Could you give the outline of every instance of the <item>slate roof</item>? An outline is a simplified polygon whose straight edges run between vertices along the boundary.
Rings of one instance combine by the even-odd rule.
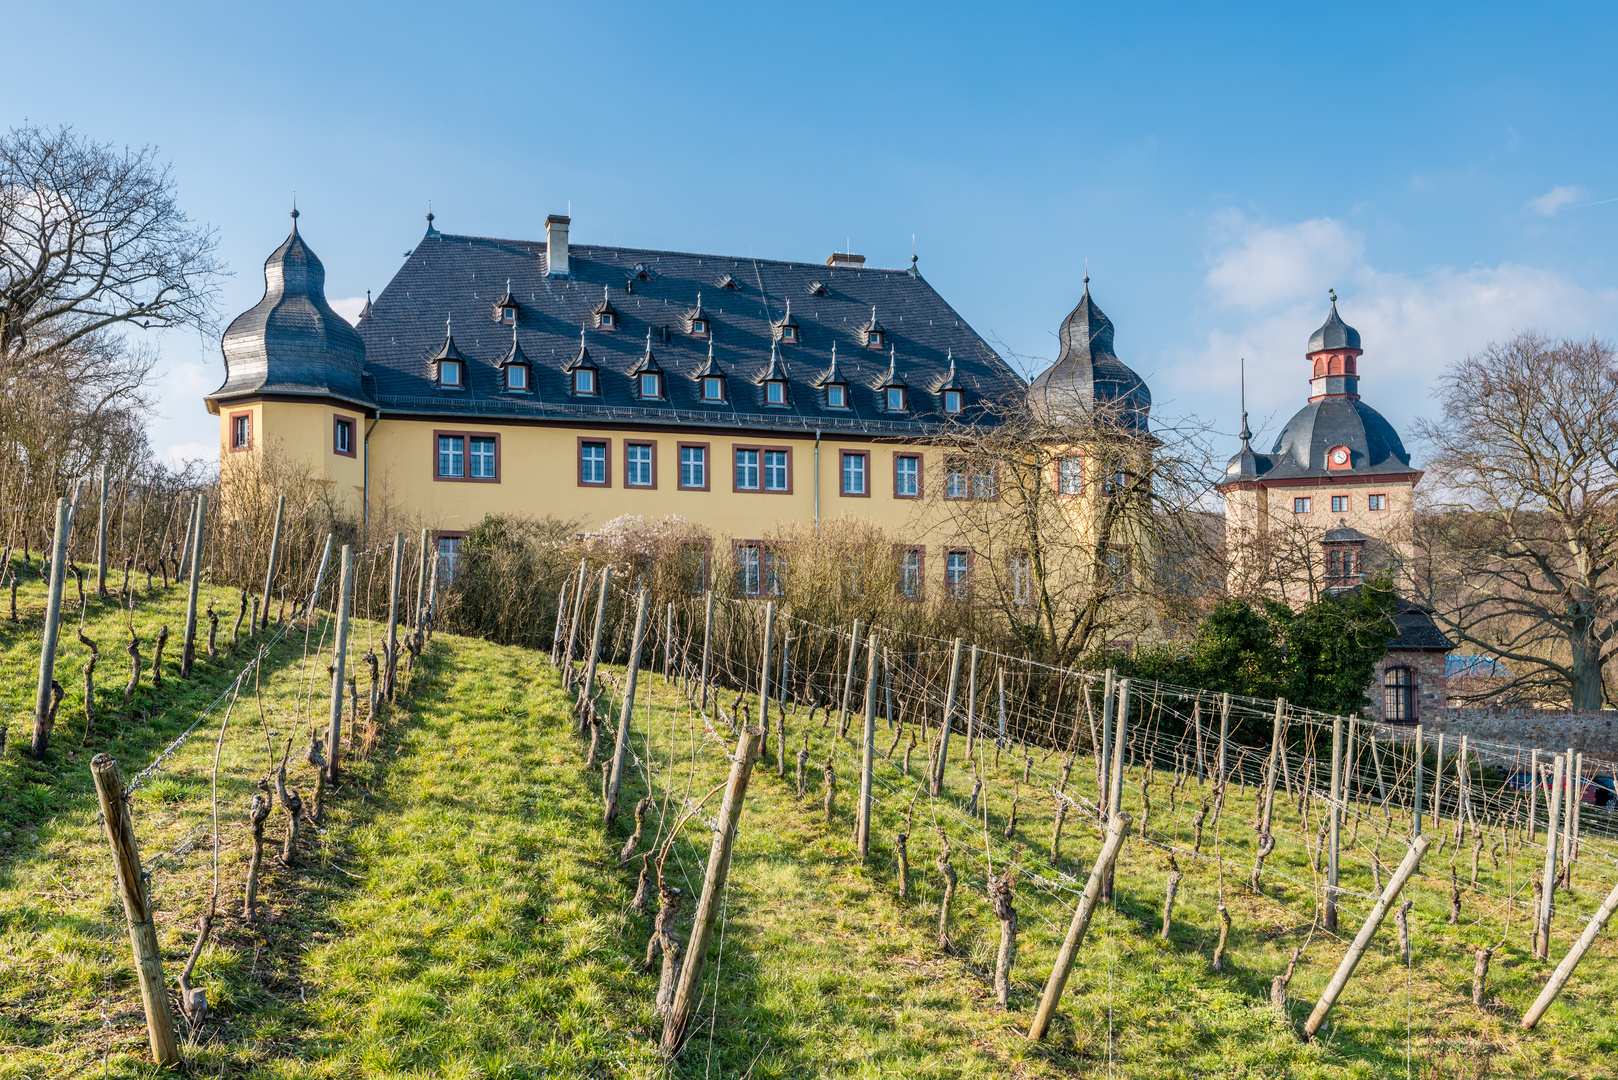
[[[1361,349],[1361,341],[1359,333],[1341,319],[1336,308],[1335,294],[1333,296],[1330,311],[1325,323],[1312,334],[1309,340],[1307,352],[1311,354],[1320,351],[1343,349]]]
[[[369,404],[361,379],[366,353],[360,334],[328,305],[324,293],[324,267],[297,231],[298,210],[292,210],[292,232],[264,263],[265,294],[255,306],[235,318],[223,335],[222,348],[226,365],[226,381],[208,397],[209,402],[265,392],[294,395],[332,397],[358,404]]]
[[[1432,608],[1399,597],[1392,619],[1398,634],[1389,642],[1388,650],[1438,651],[1447,652],[1457,647],[1437,626],[1432,616]]]
[[[1086,410],[1118,406],[1117,423],[1139,431],[1147,430],[1151,399],[1150,391],[1143,379],[1117,357],[1114,351],[1114,325],[1091,299],[1086,274],[1083,297],[1065,319],[1058,333],[1062,348],[1055,363],[1031,382],[1030,397],[1036,404],[1062,405],[1063,399]]]
[[[367,369],[366,390],[386,414],[460,414],[805,431],[852,431],[888,435],[919,435],[945,424],[939,391],[949,376],[950,360],[967,394],[967,415],[986,402],[1010,399],[1025,392],[1023,381],[925,280],[909,272],[571,243],[568,277],[548,278],[545,242],[440,234],[424,236],[360,323]],[[516,337],[533,370],[531,394],[504,393],[497,365],[512,349],[512,332],[491,317],[493,301],[507,291],[519,304]],[[428,361],[445,344],[445,317],[453,317],[456,345],[467,360],[467,390],[440,391]],[[665,377],[665,401],[641,400],[630,374],[645,354],[647,332]],[[580,353],[580,326],[588,354],[601,371],[599,398],[573,397],[564,372]],[[909,388],[910,412],[898,416],[880,410],[878,388],[890,370],[890,347]],[[840,371],[850,384],[851,410],[827,409],[816,384],[829,367],[835,341]],[[774,344],[790,381],[789,408],[764,406],[762,381]],[[715,362],[728,375],[725,404],[701,402],[697,377],[707,364],[711,345]],[[883,312],[884,348],[866,348],[861,333],[874,305]],[[611,331],[594,327],[604,288],[621,324]],[[775,342],[788,300],[800,334],[798,343]],[[687,334],[688,317],[701,300],[710,335]],[[735,287],[715,287],[727,275]]]

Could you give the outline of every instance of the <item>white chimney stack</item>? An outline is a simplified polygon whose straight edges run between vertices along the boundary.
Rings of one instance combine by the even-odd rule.
[[[564,277],[569,276],[568,237],[570,217],[552,214],[546,218],[548,277]]]

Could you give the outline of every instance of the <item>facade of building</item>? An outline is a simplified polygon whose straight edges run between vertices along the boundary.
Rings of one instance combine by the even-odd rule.
[[[1267,591],[1295,604],[1311,601],[1329,589],[1353,586],[1375,569],[1395,570],[1410,554],[1414,491],[1420,477],[1393,426],[1360,398],[1358,365],[1363,354],[1359,333],[1340,319],[1334,293],[1327,321],[1311,335],[1305,356],[1311,368],[1309,401],[1284,426],[1268,454],[1254,452],[1244,412],[1241,449],[1230,459],[1220,491],[1224,495],[1231,590],[1243,595]]]
[[[589,530],[622,515],[679,516],[745,548],[779,525],[850,516],[868,520],[912,546],[926,580],[955,589],[972,573],[972,556],[952,534],[935,498],[994,499],[993,485],[943,448],[960,425],[992,423],[1001,407],[1024,400],[1029,387],[924,279],[916,268],[882,271],[844,253],[817,264],[571,244],[569,218],[551,216],[543,242],[446,235],[432,226],[353,327],[324,298],[324,269],[299,233],[295,213],[292,233],[265,263],[265,298],[234,321],[223,338],[226,380],[206,401],[220,421],[224,468],[274,449],[330,483],[356,517],[385,497],[437,530],[445,554],[486,514],[554,515]],[[1083,397],[1126,392],[1144,429],[1150,393],[1111,353],[1112,325],[1092,304],[1086,294],[1062,328],[1063,355],[1043,383]]]

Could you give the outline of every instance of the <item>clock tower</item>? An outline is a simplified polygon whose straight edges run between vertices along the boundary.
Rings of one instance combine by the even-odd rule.
[[[1413,490],[1420,477],[1393,426],[1361,399],[1359,363],[1363,353],[1360,334],[1340,318],[1333,291],[1327,321],[1310,336],[1305,358],[1311,366],[1309,402],[1286,423],[1268,454],[1254,452],[1244,411],[1240,451],[1230,459],[1220,490],[1226,501],[1226,538],[1229,561],[1229,589],[1239,595],[1269,594],[1293,604],[1308,602],[1327,590],[1357,585],[1368,573],[1397,570],[1412,556]]]

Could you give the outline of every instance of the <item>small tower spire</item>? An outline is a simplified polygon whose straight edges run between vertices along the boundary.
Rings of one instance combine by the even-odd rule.
[[[1252,437],[1248,422],[1248,415],[1245,405],[1245,357],[1240,360],[1240,398],[1241,404],[1242,426],[1239,436],[1242,441],[1242,448],[1244,452],[1250,450],[1250,441]]]

